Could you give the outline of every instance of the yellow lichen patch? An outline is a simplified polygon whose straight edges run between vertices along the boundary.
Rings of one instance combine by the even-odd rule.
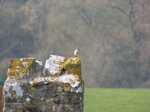
[[[58,95],[56,94],[52,94],[53,97]]]
[[[13,96],[16,95],[16,91],[14,89],[13,91],[13,86],[10,86],[9,91],[9,92],[11,95],[11,97],[15,97]]]
[[[13,112],[22,112],[22,110],[10,110]]]
[[[29,108],[35,108],[38,107],[32,104],[27,104],[26,107]]]
[[[33,64],[35,61],[35,59],[33,58],[22,58],[20,59],[11,59],[9,63],[9,68],[7,72],[9,78],[21,79],[24,78],[24,77],[29,70],[33,68]]]
[[[47,104],[46,102],[42,105],[49,106],[50,106],[48,102]]]
[[[38,102],[40,103],[38,104],[46,106],[50,106],[49,103],[46,102],[42,100]]]
[[[61,86],[59,89],[58,87],[58,92],[61,93],[63,89]]]
[[[68,112],[77,112],[73,109],[75,108],[70,107],[67,105],[63,106],[66,107],[64,108],[70,111]]]
[[[64,62],[62,62],[58,61],[58,66],[59,64],[58,69],[61,71],[57,74],[60,75],[62,72],[62,70],[64,66]]]
[[[75,79],[72,80],[73,83],[77,82],[79,80],[75,78]]]
[[[71,74],[66,73],[65,75],[69,75]]]
[[[64,83],[63,85],[64,87],[64,91],[68,91],[70,86],[68,83]]]
[[[38,77],[36,78],[32,81],[32,84],[37,84],[38,82]]]
[[[52,101],[54,101],[50,98],[47,98],[45,101],[48,103]]]
[[[43,97],[39,95],[34,98],[36,99],[41,99]]]
[[[67,97],[62,97],[62,99],[65,103],[69,102],[69,98]]]
[[[37,70],[37,72],[42,72],[42,69],[38,69],[40,70]]]
[[[64,65],[65,71],[66,69],[66,74],[75,74],[80,76],[81,72],[81,63],[79,58],[77,57],[70,57],[65,61]]]
[[[55,85],[52,81],[49,85],[49,87],[53,87]]]
[[[30,93],[30,94],[37,91],[37,89],[36,89],[32,87],[32,88],[29,89],[28,93]]]
[[[51,80],[55,80],[56,78],[55,77],[51,77]]]
[[[82,78],[80,76],[80,81],[83,85],[84,83],[84,82]]]

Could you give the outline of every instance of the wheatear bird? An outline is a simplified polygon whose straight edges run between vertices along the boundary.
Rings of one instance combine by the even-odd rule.
[[[74,54],[76,57],[79,55],[80,49],[75,49]]]

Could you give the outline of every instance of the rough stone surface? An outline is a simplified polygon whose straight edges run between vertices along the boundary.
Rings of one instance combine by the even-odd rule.
[[[61,75],[63,67],[65,61],[65,57],[54,55],[50,55],[50,57],[47,61],[46,59],[45,67],[45,70],[47,70],[47,74],[45,75],[59,76]]]
[[[10,60],[9,67],[7,74],[8,74],[7,80],[6,80],[4,85],[5,101],[5,107],[4,112],[83,112],[83,105],[84,83],[81,76],[81,63],[79,58],[77,57],[71,57],[67,58],[60,56],[54,55],[50,55],[50,57],[46,62],[44,66],[43,66],[41,62],[33,58],[29,58],[13,59]]]
[[[65,69],[67,74],[75,74],[80,76],[81,74],[81,63],[79,58],[77,57],[70,57],[65,61],[64,65],[64,69]]]

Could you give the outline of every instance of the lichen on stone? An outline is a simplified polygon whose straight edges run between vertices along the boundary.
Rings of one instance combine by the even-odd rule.
[[[54,55],[50,55],[50,57],[47,61],[46,59],[45,67],[48,71],[49,74],[46,75],[58,76],[62,73],[63,65],[65,61],[65,57]]]
[[[50,55],[50,57],[46,62],[44,66],[43,67],[42,62],[39,61],[34,58],[11,59],[9,64],[8,75],[7,79],[4,84],[5,98],[6,103],[4,112],[15,111],[13,112],[31,111],[31,110],[35,112],[83,112],[83,103],[84,87],[84,83],[81,76],[81,63],[79,58],[77,57],[71,57],[67,58],[60,56],[54,55]],[[13,108],[15,109],[10,109]]]
[[[64,68],[67,74],[75,74],[79,76],[81,75],[81,63],[78,57],[70,57],[65,61],[64,66]]]
[[[25,77],[24,76],[28,73],[27,72],[32,69],[35,62],[35,59],[33,58],[22,58],[20,59],[11,59],[9,63],[9,68],[7,73],[9,78],[21,79]]]
[[[31,93],[29,94],[39,91],[33,87],[29,89],[28,92],[29,93]]]
[[[23,92],[22,87],[21,87],[16,83],[14,83],[10,84],[12,83],[7,83],[4,85],[5,95],[6,97],[10,97],[11,99],[21,97],[23,96]]]
[[[68,91],[70,87],[68,86],[71,86],[67,83],[65,83],[63,84],[64,88],[64,91]]]

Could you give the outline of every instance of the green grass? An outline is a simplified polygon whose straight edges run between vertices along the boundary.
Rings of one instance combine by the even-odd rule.
[[[150,89],[92,89],[86,88],[84,92],[84,112],[150,112]]]

